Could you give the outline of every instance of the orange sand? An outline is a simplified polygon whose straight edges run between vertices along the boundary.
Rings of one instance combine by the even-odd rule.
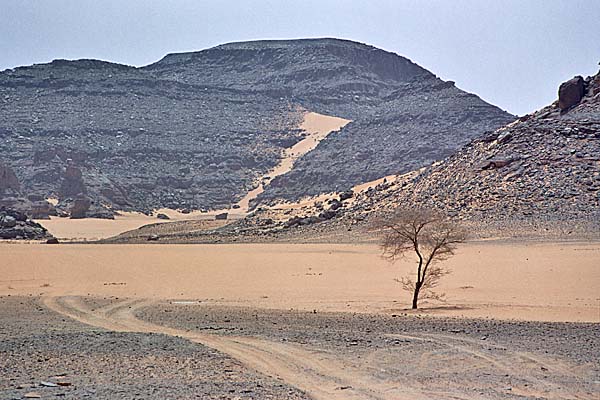
[[[177,299],[271,308],[388,313],[397,313],[408,307],[410,295],[400,290],[395,278],[411,272],[414,265],[408,260],[391,265],[379,257],[379,251],[376,245],[286,244],[191,245],[78,245],[0,244],[0,295],[21,295],[45,293],[55,295],[87,295]],[[568,244],[509,244],[492,242],[465,244],[447,264],[454,272],[443,280],[440,290],[447,293],[449,301],[445,306],[423,303],[424,313],[455,316],[558,321],[600,321],[600,243]]]

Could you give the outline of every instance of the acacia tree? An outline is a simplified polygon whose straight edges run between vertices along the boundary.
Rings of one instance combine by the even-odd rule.
[[[444,295],[435,293],[432,289],[436,287],[442,277],[451,272],[447,269],[437,264],[447,259],[453,255],[457,244],[464,242],[466,238],[466,233],[459,225],[440,213],[427,209],[414,209],[398,208],[390,217],[379,220],[377,226],[383,233],[381,244],[384,257],[392,262],[405,256],[409,253],[414,252],[417,259],[416,279],[412,280],[409,276],[403,277],[399,281],[404,289],[413,293],[412,308],[417,310],[419,298],[431,298],[441,300]]]

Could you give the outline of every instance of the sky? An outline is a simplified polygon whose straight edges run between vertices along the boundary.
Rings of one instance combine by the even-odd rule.
[[[227,42],[260,39],[286,39],[316,37],[336,37],[367,43],[399,54],[426,68],[444,80],[453,80],[459,88],[473,93],[513,114],[522,115],[547,105],[556,99],[558,84],[576,75],[588,76],[598,72],[600,59],[600,0],[439,0],[213,0],[0,0],[0,70],[58,59],[93,58],[139,66],[155,62],[168,53],[200,50]]]

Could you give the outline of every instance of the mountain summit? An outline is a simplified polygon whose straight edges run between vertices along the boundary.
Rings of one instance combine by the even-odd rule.
[[[471,139],[512,121],[513,116],[444,81],[404,57],[363,44],[337,39],[303,39],[230,43],[197,52],[170,54],[156,63],[140,68],[94,60],[58,61],[0,72],[0,144],[3,168],[17,176],[18,183],[0,191],[3,204],[13,206],[25,198],[34,202],[50,197],[58,199],[58,208],[68,211],[76,207],[83,216],[110,216],[113,209],[148,211],[159,208],[193,209],[229,207],[256,185],[256,179],[275,167],[284,151],[302,139],[304,133],[297,128],[307,110],[354,121],[321,142],[317,148],[298,160],[290,172],[274,179],[257,201],[262,202],[299,198],[321,192],[346,189],[360,182],[421,167],[450,154]]]

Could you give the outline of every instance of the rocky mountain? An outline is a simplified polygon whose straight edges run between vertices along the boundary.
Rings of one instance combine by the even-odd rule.
[[[292,171],[274,179],[257,201],[268,202],[348,188],[357,183],[391,173],[400,173],[421,167],[452,153],[461,145],[514,119],[511,115],[455,87],[453,82],[444,82],[406,58],[363,44],[337,39],[298,40],[231,43],[198,52],[171,54],[153,64],[140,68],[93,60],[64,61],[17,68],[0,72],[0,162],[9,173],[0,174],[0,200],[25,207],[49,197],[58,199],[58,212],[72,211],[79,216],[110,216],[113,209],[149,211],[156,208],[195,209],[229,207],[256,184],[256,179],[275,167],[284,150],[303,138],[298,128],[304,110],[351,119],[352,123],[326,138],[317,148],[299,160]]]
[[[579,76],[560,85],[557,101],[504,127],[475,139],[447,158],[428,167],[389,179],[383,179],[359,192],[337,195],[293,211],[264,210],[253,215],[234,228],[240,231],[279,236],[303,234],[307,237],[318,237],[348,230],[369,230],[372,220],[402,205],[416,205],[434,208],[461,220],[475,237],[598,237],[600,233],[600,74],[585,79]]]

